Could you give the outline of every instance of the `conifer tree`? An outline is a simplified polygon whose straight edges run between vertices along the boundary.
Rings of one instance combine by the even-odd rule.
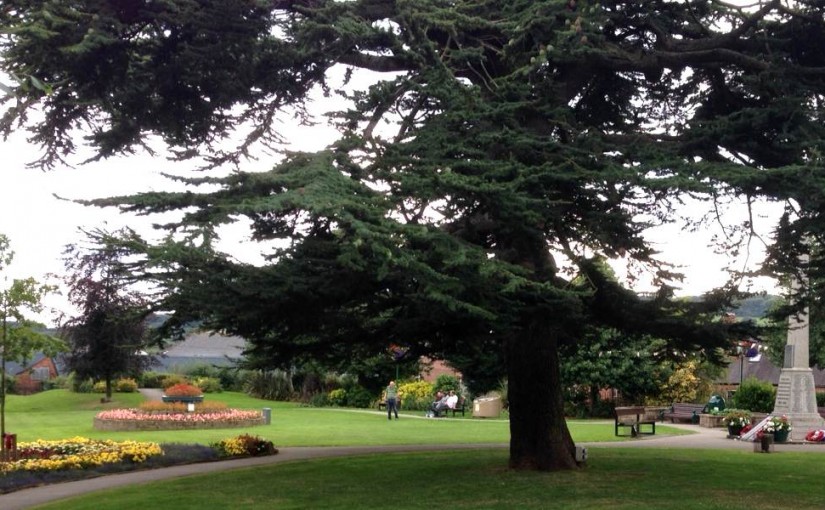
[[[274,148],[286,135],[275,118],[285,110],[306,121],[311,90],[347,95],[352,104],[333,117],[342,138],[317,154],[289,154],[270,171],[190,180],[218,187],[218,191],[144,194],[95,202],[142,213],[181,210],[182,221],[167,226],[185,234],[153,246],[132,235],[123,241],[143,255],[144,269],[170,291],[163,306],[179,314],[169,328],[191,316],[251,340],[255,357],[282,364],[297,356],[344,356],[353,351],[379,354],[390,344],[409,346],[411,353],[444,356],[496,351],[505,362],[511,414],[510,466],[522,469],[574,468],[573,444],[563,419],[558,347],[582,337],[582,325],[602,324],[630,334],[650,335],[711,357],[725,336],[707,324],[710,299],[703,310],[670,301],[667,285],[653,300],[640,301],[602,271],[604,259],[622,257],[648,267],[662,283],[679,281],[641,234],[649,225],[668,220],[683,193],[710,200],[732,197],[748,203],[762,196],[788,202],[788,215],[779,226],[783,249],[773,255],[769,271],[787,271],[805,245],[802,238],[822,236],[825,63],[825,5],[820,0],[767,1],[741,6],[724,1],[428,0],[80,0],[69,3],[34,0],[8,0],[0,10],[4,70],[11,78],[1,129],[27,128],[44,150],[36,165],[48,167],[71,155],[81,132],[100,158],[134,151],[156,135],[182,159],[205,153],[210,165],[239,164],[260,144]],[[262,268],[239,263],[212,248],[216,225],[249,218],[254,239],[266,243],[270,263]],[[353,79],[350,93],[331,77],[368,72],[377,81],[369,86]],[[812,268],[821,272],[825,264],[815,257]],[[741,225],[747,241],[752,223]]]

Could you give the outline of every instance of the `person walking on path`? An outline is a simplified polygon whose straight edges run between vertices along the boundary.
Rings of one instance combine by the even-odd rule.
[[[397,387],[394,381],[390,381],[386,389],[386,400],[388,416],[388,420],[391,420],[394,413],[396,419],[398,419],[398,408],[397,404],[398,400],[398,392]]]

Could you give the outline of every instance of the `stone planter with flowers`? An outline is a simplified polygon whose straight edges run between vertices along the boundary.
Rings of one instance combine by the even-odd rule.
[[[199,403],[203,401],[203,393],[201,389],[193,385],[185,383],[179,383],[165,389],[164,393],[162,397],[163,402]]]

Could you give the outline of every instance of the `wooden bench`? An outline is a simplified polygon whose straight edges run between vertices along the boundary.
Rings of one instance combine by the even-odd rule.
[[[386,400],[382,400],[377,403],[377,407],[379,411],[381,410],[385,410],[387,405]],[[396,405],[398,410],[402,409],[401,408],[401,400],[397,398]]]
[[[669,411],[664,411],[663,416],[664,420],[669,418],[673,423],[677,420],[687,420],[695,424],[699,422],[699,416],[703,411],[705,407],[705,404],[674,403]]]
[[[656,419],[647,419],[645,416],[645,408],[642,406],[633,406],[631,407],[618,407],[614,408],[615,426],[614,432],[616,436],[621,436],[627,434],[619,434],[620,427],[626,428],[630,427],[630,436],[635,437],[641,434],[655,434]],[[650,425],[652,429],[648,432],[642,431],[641,425]]]

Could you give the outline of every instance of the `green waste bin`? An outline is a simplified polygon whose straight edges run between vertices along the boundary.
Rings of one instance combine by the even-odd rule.
[[[721,396],[717,395],[710,396],[710,398],[706,406],[705,411],[709,413],[715,411],[723,411],[726,407],[725,400]]]

